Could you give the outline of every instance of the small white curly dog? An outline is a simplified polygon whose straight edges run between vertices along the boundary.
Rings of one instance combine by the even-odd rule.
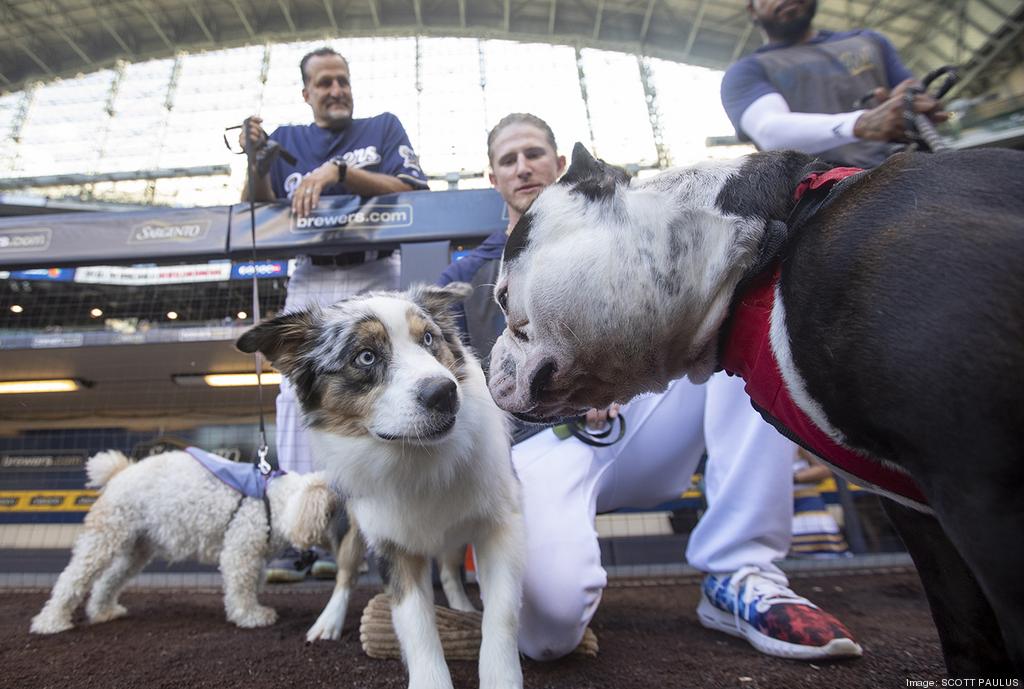
[[[32,620],[31,633],[50,634],[72,629],[72,614],[92,587],[85,613],[92,624],[112,620],[127,614],[117,599],[125,584],[155,556],[171,561],[194,558],[207,563],[220,563],[227,619],[240,627],[258,627],[273,624],[278,616],[272,608],[258,604],[257,593],[267,557],[289,542],[301,549],[322,541],[338,504],[321,474],[280,474],[265,483],[265,499],[247,496],[226,484],[188,452],[174,451],[155,455],[134,463],[118,451],[106,451],[91,457],[86,468],[90,486],[104,489],[86,516],[84,529],[74,544],[71,560],[58,579],[45,606]],[[268,517],[272,525],[268,538]]]

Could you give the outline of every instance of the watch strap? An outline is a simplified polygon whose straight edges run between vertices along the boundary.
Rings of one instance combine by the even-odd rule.
[[[332,158],[327,161],[333,164],[338,168],[339,175],[338,183],[342,183],[345,181],[347,174],[348,166],[342,157],[338,156]]]

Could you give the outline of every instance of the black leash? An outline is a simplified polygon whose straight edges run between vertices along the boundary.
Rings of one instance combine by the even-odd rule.
[[[923,113],[913,112],[913,100],[916,95],[927,93],[932,83],[941,76],[946,75],[945,79],[933,96],[939,101],[959,80],[959,74],[956,67],[951,65],[944,65],[928,73],[922,80],[922,85],[909,87],[904,96],[904,116],[905,128],[910,132],[915,132],[918,139],[918,148],[923,143],[931,152],[935,153],[948,151],[952,148],[944,143],[931,120]]]
[[[251,243],[253,314],[253,327],[260,323],[260,309],[258,283],[256,267],[257,256],[256,243],[255,192],[256,179],[261,178],[268,173],[275,157],[279,155],[288,163],[294,165],[296,161],[295,157],[278,143],[263,137],[257,141],[253,141],[254,123],[247,117],[241,126],[244,141],[243,152],[247,158],[247,172],[249,199]],[[261,473],[265,477],[269,476],[273,468],[267,459],[269,448],[267,443],[262,384],[263,358],[260,352],[256,351],[254,355],[257,384],[257,393],[259,412],[259,433],[257,453],[257,464]],[[270,523],[269,505],[265,505],[267,510],[268,530]],[[231,149],[225,135],[225,144]]]
[[[243,125],[244,141],[244,149],[247,159],[247,172],[249,199],[251,243],[253,316],[253,327],[260,323],[260,309],[258,283],[256,267],[256,248],[255,185],[259,167],[258,154],[259,147],[250,137],[254,126],[250,118],[246,118]],[[258,349],[254,354],[256,376],[259,417],[259,430],[257,452],[257,465],[264,478],[270,475],[272,467],[267,459],[269,448],[267,441],[262,385],[263,358]],[[269,513],[268,515],[268,532],[269,530]]]

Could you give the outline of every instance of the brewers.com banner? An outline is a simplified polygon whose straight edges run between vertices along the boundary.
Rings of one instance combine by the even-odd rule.
[[[506,226],[505,206],[497,192],[491,189],[440,192],[410,192],[365,199],[350,196],[321,198],[318,208],[305,218],[294,218],[287,203],[261,204],[256,207],[256,252],[262,255],[303,254],[335,254],[346,251],[396,247],[404,242],[451,241],[481,239]],[[236,258],[247,256],[252,251],[250,205],[242,203],[232,207],[230,245],[232,256]]]
[[[134,284],[151,280],[153,271],[114,271],[108,266],[151,263],[170,264],[231,257],[238,261],[252,258],[251,217],[248,203],[227,207],[169,209],[123,212],[83,212],[0,219],[0,271],[103,265],[89,281]],[[321,198],[319,206],[308,218],[294,218],[287,202],[256,204],[256,248],[261,257],[288,257],[300,254],[332,254],[369,249],[395,248],[404,243],[446,241],[461,243],[478,240],[506,226],[505,204],[493,189],[402,193],[366,199],[350,196]],[[158,281],[171,282],[182,279],[178,274],[162,273]],[[189,276],[194,280],[214,279],[215,267],[209,274]]]

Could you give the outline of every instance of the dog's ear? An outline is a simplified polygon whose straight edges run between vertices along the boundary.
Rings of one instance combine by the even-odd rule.
[[[241,351],[247,353],[260,352],[281,371],[287,373],[293,368],[305,344],[312,341],[322,320],[322,315],[318,307],[308,310],[278,316],[270,320],[262,322],[245,333],[237,340],[236,347]]]
[[[751,154],[746,157],[737,174],[731,177],[722,188],[716,199],[716,205],[724,212],[742,217],[759,217],[766,220],[785,220],[794,204],[793,193],[798,183],[807,173],[832,167],[808,155],[794,151],[766,151]]]
[[[618,185],[629,185],[629,175],[625,170],[609,165],[603,161],[594,158],[582,143],[577,142],[574,147],[570,166],[559,182],[582,194],[592,201],[596,201],[613,196]]]
[[[321,471],[301,477],[302,485],[287,501],[283,513],[280,518],[281,532],[290,543],[299,550],[305,550],[328,541],[327,529],[339,505],[339,499],[329,486]]]
[[[452,282],[442,287],[427,285],[421,285],[414,287],[407,292],[408,298],[425,310],[440,327],[444,328],[442,321],[450,320],[451,307],[469,297],[474,288],[468,283],[462,282]]]

